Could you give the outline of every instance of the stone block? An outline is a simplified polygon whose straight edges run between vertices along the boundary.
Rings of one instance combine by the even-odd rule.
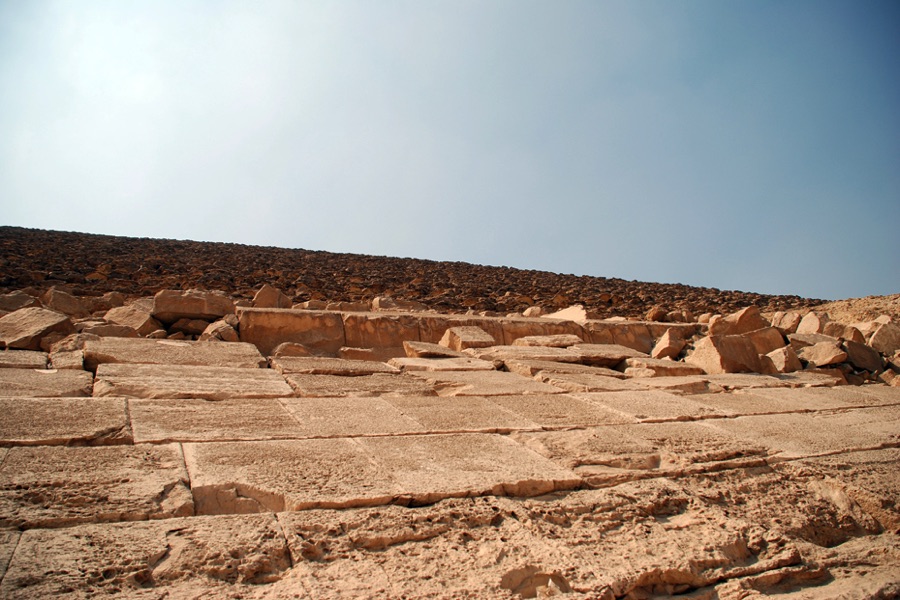
[[[90,316],[89,307],[80,299],[64,291],[52,288],[43,294],[41,300],[44,307],[58,312],[74,318],[82,318]]]
[[[451,347],[441,341],[449,328],[458,327],[478,327],[491,336],[494,341],[487,345],[494,345],[504,338],[500,319],[496,318],[482,317],[470,315],[445,315],[429,313],[416,314],[419,323],[420,335],[420,342],[439,343],[444,346]]]
[[[880,371],[883,367],[884,363],[882,358],[878,351],[867,345],[848,340],[846,340],[840,345],[847,353],[847,361],[856,368],[866,370],[873,373]]]
[[[296,391],[295,395],[308,398],[327,397],[419,396],[430,395],[435,395],[434,387],[425,381],[411,376],[378,373],[371,375],[354,377],[326,375],[290,374],[285,376],[291,387]]]
[[[224,320],[219,320],[207,325],[200,335],[197,341],[217,341],[217,340],[234,343],[239,342],[239,336],[235,329]]]
[[[5,368],[34,369],[46,369],[48,361],[48,354],[44,352],[25,350],[5,350],[0,352],[0,369]]]
[[[93,378],[90,372],[72,370],[0,368],[0,397],[81,397],[90,396],[93,383]]]
[[[360,348],[403,348],[404,341],[419,341],[419,328],[418,321],[414,315],[394,315],[370,313],[348,313],[343,315],[343,321],[345,336],[345,346]]]
[[[629,346],[625,346],[618,344],[579,344],[568,349],[579,356],[579,362],[590,365],[610,368],[614,368],[628,358],[650,358],[647,354],[640,351],[636,350]]]
[[[0,469],[0,526],[28,529],[36,527],[63,527],[81,523],[155,519],[193,515],[193,502],[178,445],[141,445],[74,448],[61,446],[15,447],[10,449]]]
[[[505,409],[485,397],[473,396],[459,396],[454,398],[432,397],[398,397],[385,399],[404,414],[419,423],[427,433],[461,433],[465,432],[504,433],[515,430],[540,429],[539,425],[520,415]]]
[[[219,319],[230,313],[236,312],[233,300],[222,292],[198,290],[161,290],[154,296],[152,316],[161,322],[170,324],[182,319],[197,319],[211,321]]]
[[[221,400],[229,398],[272,398],[292,396],[293,392],[281,375],[271,369],[142,364],[107,364],[98,365],[93,395],[98,397],[113,396],[144,398],[198,398],[212,400]]]
[[[339,313],[307,310],[242,308],[238,310],[240,340],[255,345],[263,355],[269,356],[277,346],[285,342],[292,342],[301,344],[316,354],[336,356],[341,347],[346,346],[344,332],[344,323]]]
[[[605,392],[576,394],[578,398],[597,404],[610,411],[621,415],[629,420],[643,422],[688,421],[725,415],[722,412],[689,398],[659,390],[641,390],[637,391]]]
[[[856,327],[832,321],[825,324],[823,332],[824,334],[832,337],[855,342],[861,344],[865,344],[866,340],[862,333]]]
[[[228,343],[168,340],[115,338],[103,338],[98,340],[87,340],[84,344],[84,363],[86,368],[95,371],[98,365],[109,363],[160,364],[255,368],[266,366],[266,360],[252,344],[244,343]]]
[[[848,356],[847,352],[841,347],[840,342],[836,341],[825,341],[801,348],[797,353],[800,360],[807,363],[812,367],[821,367],[838,364],[847,360]]]
[[[739,373],[744,372],[759,373],[762,367],[758,353],[754,345],[747,337],[739,335],[731,335],[727,336],[710,336],[703,338],[696,343],[693,351],[685,358],[685,362],[698,366],[708,374],[727,373]]]
[[[709,325],[709,336],[739,335],[748,333],[757,330],[771,327],[770,323],[761,315],[759,309],[755,306],[750,306],[741,310],[723,317],[710,320]]]
[[[129,444],[132,440],[124,399],[70,398],[8,398],[0,398],[0,413],[3,417],[0,421],[0,446],[39,445],[91,446]]]
[[[496,345],[495,337],[477,326],[460,326],[448,328],[440,340],[441,345],[456,351],[460,351],[471,348],[484,348]]]
[[[372,305],[372,310],[377,311],[412,311],[416,312],[429,310],[427,306],[419,302],[398,299],[387,296],[373,298]]]
[[[758,354],[766,354],[783,347],[787,344],[784,338],[778,329],[774,327],[767,327],[762,329],[751,331],[745,335],[749,339],[755,348]]]
[[[152,316],[152,303],[140,302],[136,302],[128,305],[113,308],[106,312],[104,318],[111,323],[130,327],[137,331],[141,336],[146,336],[158,330],[162,329],[162,324]]]
[[[280,290],[268,284],[264,284],[255,294],[252,303],[253,307],[258,308],[281,308],[288,309],[292,308],[293,303],[291,299]]]
[[[788,373],[800,370],[802,369],[802,365],[793,347],[789,345],[775,350],[766,354],[771,361],[777,372],[782,373]]]
[[[404,371],[491,371],[495,369],[493,362],[467,357],[431,358],[418,358],[402,357],[400,358],[394,358],[389,361],[390,365]]]
[[[41,303],[37,298],[19,290],[0,295],[0,311],[11,313],[24,308],[33,307],[40,307]]]
[[[533,319],[521,318],[500,318],[503,335],[502,340],[497,340],[506,345],[513,345],[516,339],[538,336],[574,336],[580,340],[584,338],[584,331],[578,323],[570,321],[542,317]]]
[[[646,385],[643,381],[639,382],[624,380],[620,377],[608,376],[603,374],[581,373],[559,373],[547,371],[541,371],[537,376],[539,380],[567,392],[588,392],[611,391],[639,390],[646,389]]]
[[[506,369],[510,372],[529,377],[534,377],[539,374],[588,374],[625,379],[624,373],[610,369],[577,363],[569,363],[552,361],[530,360],[509,360],[504,362]]]
[[[798,334],[817,334],[824,333],[825,326],[830,320],[826,314],[812,311],[804,315],[797,327],[796,332]]]
[[[321,357],[278,357],[271,360],[272,368],[283,374],[315,374],[353,376],[371,375],[376,373],[399,374],[400,370],[388,364],[374,361],[350,360]]]
[[[651,357],[656,359],[669,358],[675,359],[681,353],[687,342],[677,332],[671,328],[667,328],[663,335],[658,340],[651,352]]]
[[[464,358],[468,356],[459,351],[453,350],[443,345],[427,342],[405,341],[403,345],[406,356],[412,358]]]
[[[421,378],[433,387],[439,396],[487,396],[511,394],[553,394],[563,391],[550,385],[511,373],[494,371],[431,372],[420,372],[410,372],[411,377]]]
[[[535,360],[576,363],[581,360],[582,354],[573,349],[533,346],[513,346],[494,346],[483,348],[471,348],[465,351],[470,356],[499,365],[509,360]]]
[[[509,411],[545,428],[567,428],[618,424],[635,422],[634,418],[610,410],[596,403],[566,394],[562,395],[534,395],[502,396],[490,397],[491,401]]]
[[[282,403],[296,419],[301,437],[325,438],[407,434],[412,433],[423,433],[426,429],[415,420],[405,415],[386,399],[374,397],[360,398],[345,397],[341,398],[317,398],[283,399]]]
[[[59,312],[38,307],[28,307],[10,313],[0,318],[0,345],[9,348],[31,350],[37,351],[41,349],[41,339],[53,333],[67,335],[75,331],[73,323],[69,317]]]
[[[585,343],[580,336],[572,334],[558,334],[556,335],[532,336],[523,337],[514,340],[512,345],[517,346],[534,346],[545,347],[566,348],[578,344]]]
[[[777,328],[785,336],[796,332],[802,317],[799,313],[792,311],[782,312],[784,311],[777,311],[772,318],[772,326]]]
[[[900,350],[900,325],[889,322],[880,325],[868,339],[868,345],[886,356],[892,356]]]
[[[137,338],[139,334],[137,330],[129,326],[109,323],[105,323],[82,328],[81,333],[103,337]]]
[[[700,375],[704,374],[703,369],[697,366],[667,359],[644,358],[625,358],[626,369],[624,373],[628,374],[628,369],[641,369],[650,371],[652,373],[644,376],[659,377]]]

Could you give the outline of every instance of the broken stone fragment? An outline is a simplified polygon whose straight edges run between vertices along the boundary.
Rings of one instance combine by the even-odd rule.
[[[869,338],[868,343],[871,347],[880,352],[886,356],[891,356],[900,349],[900,326],[891,322],[887,322],[880,325]]]
[[[879,372],[883,367],[883,361],[881,356],[878,351],[866,345],[849,340],[845,340],[842,344],[842,348],[846,351],[848,356],[846,361],[858,369],[865,370],[874,373]]]
[[[43,308],[35,307],[28,307],[10,313],[0,318],[0,345],[10,348],[33,350],[41,350],[41,339],[50,334],[55,333],[65,336],[75,331],[74,325],[69,317],[61,313]]]
[[[669,328],[657,342],[651,352],[651,357],[656,359],[669,358],[675,359],[680,354],[687,342],[683,338],[676,329]]]
[[[209,324],[200,335],[199,341],[210,341],[219,340],[229,342],[239,342],[239,337],[235,329],[224,320],[220,320]]]
[[[777,328],[784,335],[795,333],[802,318],[800,314],[794,311],[782,312],[784,311],[777,311],[772,318],[772,326]]]
[[[107,311],[104,318],[108,321],[116,324],[123,325],[133,328],[142,336],[147,336],[155,331],[163,329],[161,323],[152,316],[152,301],[137,301],[127,305],[113,308]]]
[[[823,333],[831,337],[853,341],[864,345],[865,339],[861,332],[855,327],[832,321],[827,323],[824,328]]]
[[[182,318],[170,325],[169,330],[172,333],[180,332],[192,336],[201,335],[209,325],[209,321],[198,319],[192,319]]]
[[[761,329],[770,327],[770,323],[761,315],[759,309],[755,306],[749,306],[741,310],[723,317],[715,318],[711,319],[709,323],[709,336],[738,335]]]
[[[693,351],[685,358],[685,362],[698,366],[708,373],[712,374],[725,373],[739,373],[743,372],[760,373],[762,368],[758,353],[752,342],[746,336],[736,335],[710,336],[703,338],[696,343]]]
[[[38,299],[22,291],[18,290],[9,293],[0,295],[0,310],[10,313],[24,308],[33,307],[40,307],[41,303]]]
[[[419,302],[398,299],[387,296],[375,297],[372,302],[372,310],[379,311],[413,311],[415,312],[428,310],[428,307]]]
[[[847,352],[842,349],[839,342],[835,341],[823,341],[800,349],[797,354],[800,359],[808,364],[812,367],[821,367],[839,364],[846,361],[848,357]]]
[[[787,373],[797,371],[802,369],[802,365],[793,347],[789,345],[778,349],[774,350],[766,355],[772,362],[778,373]]]
[[[702,368],[694,365],[667,359],[643,358],[628,358],[623,362],[626,367],[625,372],[628,375],[630,369],[637,369],[650,372],[643,372],[639,375],[631,375],[634,376],[649,377],[672,376],[683,376],[700,375],[705,374]]]
[[[427,342],[413,341],[404,341],[403,346],[407,357],[414,358],[437,358],[466,357],[466,355],[459,351],[453,350],[445,346],[440,345]]]
[[[280,290],[268,284],[264,284],[255,295],[252,302],[252,306],[258,308],[292,308],[292,300]]]
[[[140,336],[137,330],[130,326],[110,323],[104,323],[82,328],[81,333],[94,335],[102,337],[114,337],[135,338]]]
[[[154,296],[152,313],[153,317],[162,322],[171,324],[183,318],[192,319],[215,320],[235,311],[234,301],[222,292],[214,291],[192,290],[183,291],[177,290],[162,290]]]
[[[543,309],[539,306],[531,306],[526,309],[522,313],[524,317],[528,318],[541,317],[543,314]]]
[[[64,291],[53,288],[44,293],[41,299],[44,307],[54,310],[74,318],[82,318],[90,315],[88,308],[82,300]]]
[[[564,348],[583,343],[583,341],[579,336],[572,334],[560,334],[556,335],[526,336],[517,339],[513,341],[512,345],[517,346],[538,346]]]
[[[496,342],[493,337],[481,328],[474,326],[462,326],[448,328],[438,344],[457,351],[461,351],[468,348],[483,348],[494,346]]]
[[[824,333],[825,326],[830,320],[826,314],[813,312],[808,312],[801,320],[797,328],[796,333],[801,334],[805,334]]]
[[[758,354],[767,354],[777,349],[785,346],[786,342],[779,330],[774,327],[767,327],[759,330],[752,331],[746,334],[756,349]]]

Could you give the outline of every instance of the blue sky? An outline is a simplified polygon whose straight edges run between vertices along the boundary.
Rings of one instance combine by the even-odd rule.
[[[443,260],[831,299],[900,293],[900,2],[855,0],[416,1],[234,2],[96,0],[0,2],[0,224],[132,236],[217,241]]]

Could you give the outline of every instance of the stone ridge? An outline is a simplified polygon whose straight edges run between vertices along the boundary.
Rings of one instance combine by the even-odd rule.
[[[396,258],[220,243],[120,237],[3,226],[0,230],[0,293],[31,287],[42,290],[61,285],[77,296],[98,296],[113,290],[129,296],[149,296],[160,290],[197,288],[224,291],[236,298],[251,299],[260,287],[267,283],[283,291],[292,301],[369,302],[379,296],[419,302],[442,312],[490,311],[500,313],[521,312],[535,305],[549,311],[580,303],[597,318],[645,316],[651,309],[725,314],[753,304],[765,312],[808,308],[821,304],[819,300],[722,290],[683,285],[640,282],[612,278],[580,276],[510,268],[404,258]]]

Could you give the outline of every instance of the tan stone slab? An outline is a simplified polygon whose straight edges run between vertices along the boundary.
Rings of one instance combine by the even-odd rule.
[[[733,416],[743,415],[772,414],[795,412],[806,412],[847,407],[840,400],[804,393],[809,391],[804,389],[772,390],[787,393],[776,395],[764,395],[755,390],[740,390],[732,392],[709,394],[692,398],[695,402],[699,402],[721,413]]]
[[[200,399],[129,399],[128,403],[135,443],[153,443],[193,441],[220,441],[286,439],[302,437],[302,428],[278,399],[255,399],[233,398],[213,402]]]
[[[742,438],[767,446],[781,457],[799,457],[874,448],[884,445],[900,444],[900,406],[888,406],[860,409],[851,409],[829,412],[748,416],[710,421],[710,425]]]
[[[467,357],[429,358],[418,358],[406,357],[404,358],[395,358],[390,360],[388,364],[404,371],[428,371],[432,372],[441,371],[491,371],[495,370],[494,363],[478,359]]]
[[[857,388],[857,390],[873,396],[887,403],[900,403],[900,388],[895,386],[879,385],[868,385]]]
[[[272,359],[272,368],[283,374],[319,374],[349,376],[356,376],[371,375],[377,373],[398,374],[400,370],[383,362],[320,357],[280,357]]]
[[[67,526],[79,523],[167,518],[193,515],[193,504],[180,451],[177,445],[140,445],[79,448],[48,446],[11,448],[0,468],[0,526],[12,526],[22,528]]]
[[[266,366],[266,360],[252,344],[236,342],[229,343],[201,341],[163,340],[141,338],[105,337],[97,340],[87,340],[84,345],[84,366],[91,370],[95,370],[99,364],[112,363],[194,365],[201,366],[256,368]]]
[[[185,444],[184,451],[198,514],[220,514],[296,510],[327,507],[331,508],[387,504],[397,492],[391,474],[372,460],[368,453],[354,439],[333,439]]]
[[[557,335],[548,335],[526,336],[513,340],[512,345],[517,346],[536,346],[566,348],[578,344],[582,344],[584,341],[581,336],[573,334],[559,334]]]
[[[773,409],[771,412],[785,412],[797,410],[821,410],[859,407],[876,406],[894,403],[851,386],[840,386],[838,387],[804,388],[795,389],[761,388],[740,391],[740,395],[745,394],[768,399]]]
[[[9,530],[0,530],[0,582],[5,575],[14,551],[18,544],[21,535],[19,531]],[[2,588],[0,588],[0,593],[2,593]]]
[[[635,419],[617,412],[613,412],[595,403],[569,395],[561,394],[559,395],[537,395],[497,396],[489,398],[492,402],[543,427],[553,428],[564,427],[579,427],[636,422]]]
[[[345,437],[413,433],[421,433],[426,430],[422,425],[406,416],[391,403],[382,398],[317,398],[285,399],[281,401],[299,423],[299,430],[302,437]]]
[[[720,387],[725,390],[764,388],[770,387],[775,388],[782,388],[791,387],[787,380],[783,380],[779,377],[775,377],[767,375],[746,373],[729,373],[725,374],[713,374],[705,375],[704,378],[712,384]]]
[[[555,373],[542,371],[537,375],[541,380],[559,389],[569,392],[591,392],[614,391],[640,390],[647,389],[642,380],[638,382],[610,376],[587,373]]]
[[[417,316],[408,314],[389,314],[368,312],[370,313],[343,313],[343,324],[345,335],[345,346],[360,348],[403,348],[404,341],[420,341],[419,325]]]
[[[414,397],[392,398],[387,400],[406,415],[414,419],[429,432],[451,432],[455,433],[470,432],[503,433],[520,429],[537,429],[539,425],[522,416],[507,410],[487,398],[475,396],[458,396],[453,398],[437,397]]]
[[[627,377],[624,373],[610,369],[577,363],[567,363],[550,361],[528,360],[510,360],[504,362],[507,369],[511,372],[528,377],[533,377],[541,373],[545,375],[554,374],[586,374],[624,379]]]
[[[696,366],[677,361],[665,359],[643,358],[628,358],[624,360],[628,368],[637,369],[644,369],[651,372],[647,375],[653,377],[668,376],[685,376],[704,375],[704,370]]]
[[[153,598],[246,597],[257,592],[260,584],[275,582],[289,571],[291,563],[285,538],[274,514],[180,518],[145,522],[92,524],[52,530],[31,530],[23,533],[6,576],[0,586],[0,596],[7,598],[40,598],[63,597],[94,598]]]
[[[119,396],[145,398],[196,398],[212,400],[220,400],[228,398],[271,398],[291,396],[293,392],[282,376],[269,369],[166,365],[101,364],[98,368],[93,396]]]
[[[124,399],[70,398],[0,398],[0,445],[6,446],[21,445],[47,445],[90,446],[126,444],[133,443]]]
[[[571,347],[569,350],[579,355],[579,361],[585,364],[610,368],[614,368],[628,358],[649,358],[648,354],[623,345],[615,344],[580,344]]]
[[[462,357],[468,357],[463,353],[435,343],[420,341],[403,341],[403,347],[407,357],[416,358],[439,358]]]
[[[307,310],[277,309],[238,308],[240,338],[242,342],[248,342],[254,344],[262,354],[268,356],[280,344],[286,342],[299,343],[317,354],[334,355],[345,345],[344,326],[340,313]]]
[[[27,350],[7,350],[0,351],[0,368],[46,369],[48,363],[48,354],[43,352]]]
[[[486,396],[516,394],[545,394],[562,393],[560,389],[538,381],[508,372],[486,371],[473,371],[471,372],[414,372],[409,374],[415,377],[420,377],[432,385],[439,396]]]
[[[390,472],[395,480],[402,497],[408,498],[414,503],[429,503],[443,498],[488,495],[530,496],[576,487],[582,482],[575,474],[556,465],[504,436],[485,434],[448,434],[446,435],[410,436],[386,438],[364,438],[359,440],[360,445],[369,451],[377,462]]]
[[[476,358],[492,362],[504,362],[508,360],[536,360],[577,363],[581,360],[580,354],[569,349],[537,346],[494,346],[482,348],[469,348],[465,352]]]
[[[640,384],[645,387],[651,389],[656,389],[669,392],[688,394],[700,394],[708,392],[715,392],[724,391],[719,386],[711,385],[705,376],[684,376],[682,377],[665,377],[645,378],[640,380]]]
[[[434,395],[435,391],[432,385],[420,379],[405,375],[374,374],[366,376],[352,377],[329,375],[290,374],[285,377],[296,392],[300,397],[361,397],[392,396],[411,396]]]
[[[93,383],[93,376],[89,372],[73,370],[39,369],[22,369],[10,368],[0,370],[0,396],[5,397],[81,397],[90,396]]]
[[[677,420],[693,420],[725,415],[726,413],[689,398],[659,390],[642,390],[639,391],[605,392],[577,394],[578,398],[596,403],[611,411],[645,422]]]

